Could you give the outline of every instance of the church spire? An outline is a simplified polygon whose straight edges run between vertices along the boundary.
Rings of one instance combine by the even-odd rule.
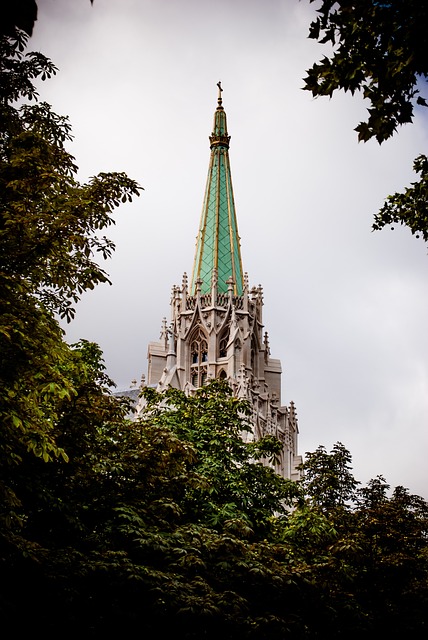
[[[224,293],[228,292],[228,280],[233,279],[234,295],[242,295],[243,289],[243,276],[240,246],[235,209],[228,152],[230,137],[227,130],[226,114],[222,105],[222,89],[220,81],[218,85],[218,103],[214,116],[213,130],[210,139],[211,154],[205,193],[197,241],[191,285],[191,294],[195,294],[197,280],[202,281],[201,293],[210,293],[213,272],[216,271],[218,291]]]

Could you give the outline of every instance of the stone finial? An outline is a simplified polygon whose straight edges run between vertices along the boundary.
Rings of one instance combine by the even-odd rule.
[[[165,349],[167,344],[168,338],[168,336],[167,321],[165,316],[162,320],[161,331],[160,336],[160,340],[163,340],[165,344]]]
[[[245,364],[242,362],[237,373],[237,396],[241,398],[246,398],[248,395],[249,385],[249,381],[246,370]]]
[[[228,286],[228,292],[229,298],[231,298],[233,297],[234,287],[235,283],[232,277],[229,277],[227,281],[226,279],[226,283]]]
[[[264,339],[263,341],[265,346],[265,350],[268,355],[270,355],[270,347],[268,334],[267,330],[264,334]]]

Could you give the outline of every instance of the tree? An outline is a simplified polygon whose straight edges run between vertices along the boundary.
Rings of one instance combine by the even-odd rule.
[[[34,83],[35,78],[47,79],[56,72],[54,64],[40,53],[24,53],[29,36],[16,29],[12,35],[0,37],[0,387],[0,415],[2,426],[0,437],[0,485],[5,523],[14,521],[19,500],[10,478],[11,470],[22,462],[27,451],[47,461],[67,453],[55,442],[54,431],[66,401],[71,402],[76,394],[72,374],[74,357],[64,339],[56,315],[70,320],[74,314],[74,306],[83,292],[102,282],[109,282],[108,277],[95,258],[98,253],[105,258],[111,255],[114,245],[99,233],[113,223],[112,212],[115,207],[139,194],[140,186],[122,173],[101,173],[86,184],[79,184],[75,177],[77,169],[74,158],[66,149],[66,143],[72,138],[67,118],[55,114],[49,105],[40,101]]]
[[[405,189],[404,193],[396,193],[387,197],[386,202],[380,210],[374,217],[373,230],[379,230],[393,224],[405,224],[417,238],[422,237],[424,241],[428,243],[428,158],[421,154],[414,162],[413,168],[420,176],[419,181],[412,182],[411,186]]]
[[[14,35],[16,28],[20,29],[30,36],[32,35],[38,13],[38,6],[36,0],[3,0],[0,9],[0,30],[3,35]],[[92,6],[94,0],[90,0]]]
[[[1,34],[14,36],[16,28],[20,29],[30,36],[32,35],[34,25],[37,19],[38,8],[35,0],[4,0],[1,6],[0,13]]]
[[[338,443],[331,455],[321,450],[309,455],[306,470],[313,480],[305,500],[297,483],[287,483],[257,461],[257,448],[241,439],[245,424],[245,405],[231,397],[228,387],[214,381],[191,399],[174,390],[161,395],[148,389],[146,412],[135,422],[124,418],[125,407],[101,389],[107,382],[97,346],[83,342],[75,347],[74,383],[77,393],[74,404],[65,401],[62,419],[57,423],[56,439],[70,455],[67,463],[62,457],[48,464],[28,453],[14,480],[21,488],[21,525],[14,535],[1,536],[2,578],[9,585],[0,598],[0,610],[5,625],[14,620],[18,631],[29,632],[36,618],[49,638],[60,626],[93,637],[106,633],[174,634],[176,638],[308,639],[327,636],[336,639],[387,629],[391,638],[400,638],[407,627],[417,637],[423,631],[427,601],[427,504],[399,487],[389,500],[385,483],[378,478],[362,490],[355,489],[349,502],[350,453]],[[269,439],[258,448],[263,457],[275,452],[276,444]],[[335,458],[340,479],[333,483],[331,464],[325,464],[326,455]],[[331,491],[318,491],[318,487],[335,487],[333,500]],[[15,622],[21,610],[26,610],[26,619]],[[283,507],[294,499],[292,512]]]
[[[319,64],[314,64],[305,80],[305,89],[311,91],[314,96],[331,96],[338,89],[352,92],[361,91],[370,104],[368,121],[357,126],[359,140],[366,141],[374,136],[380,143],[389,138],[396,131],[398,126],[412,121],[415,101],[418,105],[428,106],[425,99],[419,95],[419,81],[428,78],[428,64],[426,56],[428,13],[428,8],[424,0],[391,0],[387,2],[377,2],[373,0],[362,0],[358,2],[322,0],[319,15],[310,25],[309,37],[323,44],[331,43],[334,51],[330,57],[325,56]]]
[[[427,582],[428,570],[428,504],[419,496],[411,495],[402,487],[396,487],[388,497],[390,487],[381,475],[361,488],[351,474],[351,455],[341,443],[337,443],[329,455],[322,446],[307,455],[303,465],[305,500],[300,502],[290,517],[282,535],[301,560],[300,570],[307,576],[313,586],[311,608],[314,617],[308,615],[304,620],[316,637],[359,637],[363,634],[386,634],[392,638],[400,638],[406,631],[421,639],[426,634],[428,594]]]
[[[96,636],[107,631],[174,632],[177,638],[251,637],[279,637],[303,626],[298,591],[289,562],[283,562],[285,548],[276,544],[278,530],[286,521],[284,502],[289,502],[299,489],[295,483],[287,482],[253,458],[275,452],[279,445],[269,438],[258,447],[242,440],[244,404],[232,398],[229,387],[215,381],[191,399],[172,390],[165,395],[152,395],[142,420],[127,421],[116,398],[101,393],[98,381],[103,374],[97,349],[86,342],[77,346],[74,376],[77,393],[74,405],[65,402],[65,412],[57,425],[56,439],[68,453],[69,462],[61,458],[48,464],[28,454],[14,477],[21,489],[21,526],[14,536],[2,537],[3,577],[10,585],[0,602],[3,620],[11,621],[21,606],[26,610],[30,626],[35,615],[49,636],[61,623],[71,631],[83,628]]]
[[[187,516],[210,527],[222,529],[227,521],[229,530],[242,526],[248,535],[265,538],[269,538],[273,514],[284,514],[298,494],[298,489],[295,483],[283,480],[271,466],[262,464],[262,459],[270,460],[281,451],[281,444],[275,437],[267,436],[257,441],[245,442],[241,436],[252,429],[246,419],[250,410],[247,402],[233,397],[229,385],[217,379],[197,391],[194,396],[188,397],[181,391],[170,389],[164,395],[147,388],[143,392],[147,402],[144,419],[153,424],[166,425],[179,439],[188,442],[196,451],[196,460],[191,470],[197,482],[189,486],[183,499],[186,504]]]
[[[355,491],[358,484],[351,472],[351,463],[352,459],[350,453],[341,442],[337,442],[329,454],[321,444],[315,452],[307,452],[305,461],[302,465],[304,490],[310,497],[311,502],[326,511],[336,507],[344,507],[348,502],[352,502],[355,498]]]
[[[380,144],[393,135],[400,125],[412,122],[416,105],[423,107],[428,106],[426,99],[419,93],[428,76],[428,64],[426,53],[428,42],[428,6],[425,0],[391,0],[387,2],[378,2],[374,0],[362,0],[358,2],[323,0],[317,10],[318,16],[310,25],[309,37],[332,47],[332,53],[313,65],[304,81],[304,89],[311,91],[313,96],[332,96],[334,92],[340,89],[353,94],[359,90],[369,103],[367,120],[356,127],[359,141],[365,142],[374,137]],[[408,226],[412,233],[428,242],[427,186],[426,173],[427,157],[422,155],[415,160],[414,168],[422,178],[403,194],[389,196],[386,204],[375,217],[373,229],[377,230],[396,222]]]

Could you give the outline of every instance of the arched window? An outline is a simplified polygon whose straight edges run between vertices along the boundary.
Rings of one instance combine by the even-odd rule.
[[[197,342],[195,340],[191,345],[191,360],[192,364],[194,364],[198,363],[199,351],[199,346]]]
[[[227,356],[228,335],[227,334],[220,338],[219,343],[219,358],[223,358]]]
[[[218,376],[220,380],[226,380],[227,378],[227,374],[225,370],[223,369],[222,369],[219,374],[219,376]]]
[[[251,366],[252,372],[255,377],[258,377],[258,361],[257,357],[258,353],[257,345],[254,337],[253,335],[251,342]]]
[[[201,328],[198,328],[191,341],[190,354],[190,377],[193,387],[200,387],[206,384],[208,372],[207,364],[208,360],[208,343],[205,335]]]

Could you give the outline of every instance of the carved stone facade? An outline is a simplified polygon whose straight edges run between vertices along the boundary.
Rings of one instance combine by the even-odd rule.
[[[261,286],[249,288],[247,274],[242,275],[239,239],[235,215],[228,155],[229,141],[219,85],[218,106],[215,115],[213,132],[210,137],[211,157],[205,198],[197,244],[192,283],[189,288],[187,274],[183,276],[182,285],[172,287],[170,323],[164,318],[159,341],[148,344],[148,371],[146,384],[162,391],[172,387],[190,394],[213,378],[221,378],[228,382],[236,397],[247,399],[252,407],[252,438],[257,439],[267,434],[276,436],[283,444],[282,455],[274,470],[285,478],[298,479],[299,473],[297,468],[301,461],[298,451],[298,425],[296,411],[292,402],[287,406],[281,405],[281,362],[271,357],[268,336],[263,324],[263,292]],[[201,280],[201,268],[205,276]]]

